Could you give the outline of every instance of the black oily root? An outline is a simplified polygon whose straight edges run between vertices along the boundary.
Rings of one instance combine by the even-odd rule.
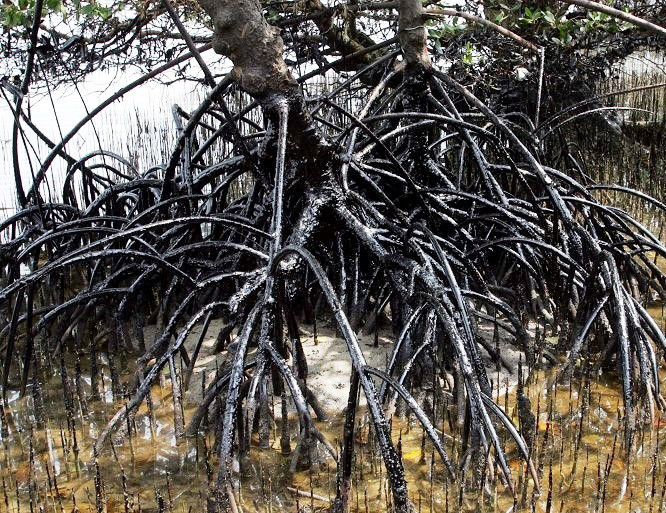
[[[458,475],[430,415],[409,391],[414,368],[455,369],[471,438],[482,455],[493,454],[511,492],[513,481],[498,431],[505,429],[527,461],[531,452],[507,415],[492,400],[492,385],[481,359],[481,348],[500,358],[480,334],[481,327],[489,326],[524,353],[527,366],[538,367],[543,356],[567,355],[559,374],[569,376],[580,357],[617,360],[623,391],[626,446],[631,449],[639,403],[661,405],[657,355],[666,348],[665,337],[645,309],[645,301],[663,297],[664,275],[653,258],[666,252],[659,239],[619,207],[600,204],[593,192],[608,188],[643,198],[660,210],[666,206],[628,188],[582,182],[548,165],[527,119],[525,126],[498,116],[458,82],[435,70],[409,75],[395,85],[385,57],[359,73],[385,68],[385,79],[365,95],[352,87],[358,73],[328,94],[305,101],[284,96],[238,106],[222,117],[217,104],[233,105],[229,79],[219,83],[197,110],[181,120],[177,144],[168,164],[143,171],[112,152],[98,152],[70,161],[59,201],[44,202],[40,196],[51,162],[65,150],[58,144],[28,193],[33,203],[1,223],[4,284],[0,299],[7,319],[0,334],[4,351],[3,391],[6,395],[12,370],[22,369],[20,388],[25,391],[36,352],[63,350],[74,331],[81,343],[92,313],[103,326],[114,351],[137,351],[141,354],[129,401],[109,422],[94,445],[97,454],[126,415],[141,406],[163,366],[181,356],[186,363],[185,390],[212,317],[222,317],[226,325],[218,339],[218,350],[233,341],[229,361],[204,392],[203,400],[188,426],[176,425],[177,435],[196,434],[216,397],[221,397],[219,456],[215,490],[225,505],[233,450],[247,451],[254,419],[268,391],[293,398],[299,420],[299,435],[292,470],[315,439],[336,453],[315,426],[310,411],[325,416],[307,382],[308,366],[299,335],[299,325],[330,315],[353,361],[354,391],[362,389],[399,512],[408,510],[403,466],[390,437],[387,413],[400,397],[423,427],[453,479]],[[375,331],[388,305],[396,341],[385,369],[368,366],[356,334]],[[560,330],[560,342],[555,346],[529,335],[527,321]],[[183,347],[188,334],[198,325],[204,325],[191,355]],[[158,325],[155,340],[145,341],[142,329],[148,322]],[[252,113],[264,113],[264,126],[253,121]],[[341,479],[349,478],[349,465],[340,465]],[[342,457],[347,462],[352,448],[346,442]]]

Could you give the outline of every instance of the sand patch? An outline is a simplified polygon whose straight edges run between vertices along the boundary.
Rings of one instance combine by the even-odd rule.
[[[302,346],[308,363],[308,374],[307,385],[318,397],[324,409],[331,414],[342,412],[347,404],[350,383],[351,361],[345,341],[330,328],[318,326],[317,344],[315,342],[311,325],[301,325],[300,330]],[[217,367],[223,368],[229,358],[229,352],[225,350],[217,354],[213,353],[217,336],[223,325],[222,320],[216,319],[211,322],[195,365],[190,387],[186,396],[188,402],[197,404],[201,401],[202,391],[201,381],[205,371],[207,386],[213,381]],[[504,338],[500,340],[500,353],[504,362],[509,366],[510,370],[503,365],[498,376],[495,363],[484,349],[480,347],[480,352],[486,366],[489,378],[493,381],[496,390],[498,378],[502,392],[505,386],[512,388],[516,385],[518,362],[521,357],[524,361],[524,354],[508,343],[508,339]],[[367,364],[383,370],[392,351],[395,338],[391,331],[379,331],[376,347],[374,334],[357,336]],[[202,326],[197,326],[187,338],[186,347],[188,354],[192,354]],[[490,342],[492,338],[492,328],[481,326],[480,335]],[[361,404],[365,404],[365,399],[361,393]],[[257,350],[252,349],[250,355]]]

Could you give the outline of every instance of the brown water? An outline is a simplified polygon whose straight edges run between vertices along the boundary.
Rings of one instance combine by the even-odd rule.
[[[215,471],[214,437],[182,438],[177,444],[173,428],[173,405],[167,371],[152,391],[154,422],[152,426],[145,402],[131,422],[132,434],[112,450],[108,444],[99,456],[97,465],[91,463],[91,446],[108,419],[125,403],[111,399],[111,380],[105,379],[103,400],[89,404],[90,414],[85,418],[75,414],[73,430],[63,404],[60,372],[54,372],[51,380],[43,386],[48,420],[44,429],[34,427],[32,399],[10,394],[9,404],[4,413],[0,466],[3,486],[0,510],[16,513],[90,511],[123,512],[156,511],[197,512],[205,510],[209,476]],[[541,477],[542,491],[538,497],[513,444],[501,430],[517,490],[516,509],[559,512],[594,511],[662,511],[666,482],[663,428],[666,424],[660,417],[645,422],[637,434],[631,462],[627,460],[623,439],[622,405],[619,383],[607,374],[592,377],[588,396],[581,380],[575,378],[572,385],[547,387],[553,376],[551,371],[542,371],[528,381],[527,389],[535,416],[538,410],[538,429],[533,458]],[[256,438],[235,484],[243,512],[316,511],[326,509],[335,493],[335,463],[331,458],[316,467],[289,475],[289,458],[280,454],[278,417],[269,450],[259,450]],[[496,478],[484,474],[484,493],[469,474],[456,482],[447,481],[443,465],[413,420],[394,418],[392,428],[394,443],[400,443],[411,498],[418,511],[506,511],[514,505],[514,498]],[[363,411],[357,415],[356,460],[353,477],[352,511],[387,511],[390,495],[387,480],[379,459],[368,440],[368,428]],[[449,417],[454,415],[445,404],[439,404],[437,427],[443,430],[446,450],[456,463],[461,460],[461,445],[450,429]],[[342,436],[342,414],[329,423],[318,422],[318,427],[335,447]],[[495,399],[518,424],[514,391],[502,392]],[[196,405],[186,403],[184,409],[186,424]],[[589,407],[583,419],[579,438],[584,397],[589,397]],[[655,307],[652,314],[662,322],[661,307]]]

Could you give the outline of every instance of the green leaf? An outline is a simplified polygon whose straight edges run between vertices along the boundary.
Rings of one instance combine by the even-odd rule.
[[[106,20],[110,18],[112,14],[112,12],[111,8],[107,7],[98,6],[96,10],[96,12],[97,16],[98,16],[104,20]]]
[[[83,6],[80,9],[81,14],[88,16],[92,16],[95,12],[95,5],[93,4],[87,4]]]
[[[497,12],[494,17],[494,21],[496,24],[500,24],[504,22],[508,17],[508,15],[503,12]]]
[[[462,61],[465,65],[471,66],[473,63],[472,46],[470,42],[468,41],[466,45],[465,54]]]
[[[22,26],[26,24],[28,20],[26,16],[15,4],[9,4],[4,6],[2,13],[2,17],[0,23],[4,26],[11,28]]]

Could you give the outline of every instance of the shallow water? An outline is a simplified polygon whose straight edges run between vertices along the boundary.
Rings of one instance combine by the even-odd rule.
[[[445,467],[411,417],[392,419],[393,442],[399,445],[406,471],[410,497],[418,511],[507,511],[513,507],[530,511],[661,511],[666,488],[663,447],[666,423],[659,417],[645,421],[636,435],[631,462],[625,455],[620,384],[607,373],[591,376],[588,396],[582,378],[574,376],[572,385],[547,386],[554,378],[553,371],[536,372],[526,385],[533,413],[538,416],[538,431],[532,457],[541,477],[541,495],[534,495],[533,481],[526,478],[526,467],[506,433],[499,429],[509,460],[517,495],[516,501],[500,480],[484,472],[482,488],[470,471],[456,482],[446,479]],[[154,421],[153,426],[145,402],[130,422],[132,434],[112,449],[108,443],[95,463],[91,463],[91,446],[108,419],[125,403],[112,399],[110,379],[104,378],[104,400],[89,403],[90,413],[83,419],[78,411],[68,415],[64,406],[60,373],[55,371],[43,388],[48,420],[45,428],[34,427],[33,398],[10,394],[8,407],[4,411],[0,465],[3,487],[0,509],[15,513],[44,511],[73,512],[205,511],[209,480],[215,472],[214,436],[176,439],[173,427],[173,404],[167,369],[152,390]],[[271,438],[272,449],[259,450],[256,434],[249,457],[240,463],[240,473],[234,473],[239,502],[243,512],[323,511],[335,495],[335,462],[329,458],[316,467],[289,474],[290,457],[280,455],[280,421],[278,415]],[[388,511],[390,495],[385,473],[371,443],[363,410],[357,416],[356,457],[353,476],[351,511]],[[461,436],[450,429],[456,413],[440,400],[436,427],[442,430],[447,452],[456,464],[462,460]],[[342,437],[343,416],[338,414],[332,422],[316,422],[320,430],[336,448]],[[495,398],[517,425],[515,391],[501,390]],[[183,407],[186,425],[196,405],[186,403]],[[653,315],[663,322],[660,306],[652,308]],[[589,397],[589,407],[581,422],[584,398]],[[292,450],[295,445],[296,419],[292,419]],[[84,375],[83,389],[89,393],[89,382]],[[130,381],[130,372],[125,372],[124,381]]]

